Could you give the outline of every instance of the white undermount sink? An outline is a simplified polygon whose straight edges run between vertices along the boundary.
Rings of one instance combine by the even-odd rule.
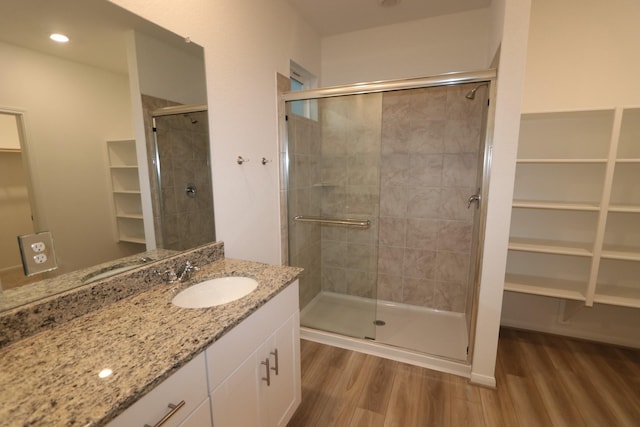
[[[200,308],[211,307],[228,303],[241,298],[247,295],[257,288],[258,282],[251,278],[234,276],[211,279],[199,283],[189,287],[179,293],[172,299],[172,303],[177,306],[184,308]]]

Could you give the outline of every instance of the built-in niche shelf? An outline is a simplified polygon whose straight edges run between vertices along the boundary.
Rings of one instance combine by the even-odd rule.
[[[505,287],[507,291],[582,301],[588,306],[598,303],[640,308],[640,108],[615,107],[611,109],[533,113],[522,114],[516,174]]]
[[[116,225],[118,241],[142,244],[146,243],[144,232],[144,227],[140,186],[135,140],[107,141],[108,158],[114,207],[114,217]]]

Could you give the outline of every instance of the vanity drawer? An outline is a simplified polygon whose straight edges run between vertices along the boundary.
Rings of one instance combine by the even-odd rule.
[[[207,382],[204,352],[195,358],[180,369],[122,413],[108,424],[109,427],[127,427],[148,425],[153,426],[172,410],[176,412],[164,423],[162,427],[174,427],[178,426],[189,417],[191,413],[199,407],[203,401],[208,400]],[[179,405],[175,409],[171,409],[169,405]]]

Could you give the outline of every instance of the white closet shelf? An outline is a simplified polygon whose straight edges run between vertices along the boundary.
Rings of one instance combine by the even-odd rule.
[[[594,296],[594,302],[598,303],[635,308],[640,308],[640,285],[636,288],[612,285],[598,284],[597,287],[597,292]]]
[[[113,193],[116,194],[135,194],[139,195],[142,193],[138,190],[113,190]]]
[[[570,242],[549,240],[535,239],[511,238],[509,242],[508,249],[518,251],[543,253],[563,255],[567,255],[589,257],[593,255],[590,244],[578,242]]]
[[[568,299],[580,301],[586,301],[586,297],[584,291],[587,287],[585,282],[530,276],[507,274],[505,280],[505,290],[514,292]]]
[[[640,213],[640,205],[631,205],[615,204],[611,204],[608,209],[610,212],[631,213]]]
[[[579,202],[551,201],[533,200],[514,200],[512,206],[515,208],[542,209],[555,210],[587,211],[599,211],[600,209],[597,203]]]
[[[143,215],[141,214],[117,214],[116,217],[119,218],[138,219],[143,219]]]
[[[141,244],[146,244],[146,242],[145,238],[129,237],[122,237],[122,235],[119,239],[120,242],[125,242]]]
[[[634,261],[640,261],[640,248],[636,247],[622,246],[617,246],[605,245],[602,250],[601,257],[607,259],[612,259]]]
[[[505,290],[572,300],[640,308],[640,238],[637,234],[637,224],[640,219],[640,202],[637,198],[640,167],[640,108],[618,106],[596,110],[556,111],[522,114],[521,121],[513,205],[511,233]],[[566,241],[543,240],[548,238]]]
[[[604,158],[585,158],[581,159],[571,158],[520,158],[522,159],[517,159],[517,163],[526,164],[606,164],[608,159]]]
[[[121,169],[128,170],[137,170],[138,168],[138,166],[134,165],[112,165],[111,164],[110,169],[115,170],[123,170]]]

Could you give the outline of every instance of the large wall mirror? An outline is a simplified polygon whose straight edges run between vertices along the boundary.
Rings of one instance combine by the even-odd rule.
[[[97,278],[215,240],[211,178],[209,162],[209,136],[203,48],[104,0],[3,0],[0,4],[0,62],[2,66],[0,86],[0,311],[87,283],[89,278]],[[23,272],[17,236],[50,231],[58,267],[50,272],[28,275]],[[68,43],[57,43],[49,39],[51,33],[63,33],[69,37]]]

